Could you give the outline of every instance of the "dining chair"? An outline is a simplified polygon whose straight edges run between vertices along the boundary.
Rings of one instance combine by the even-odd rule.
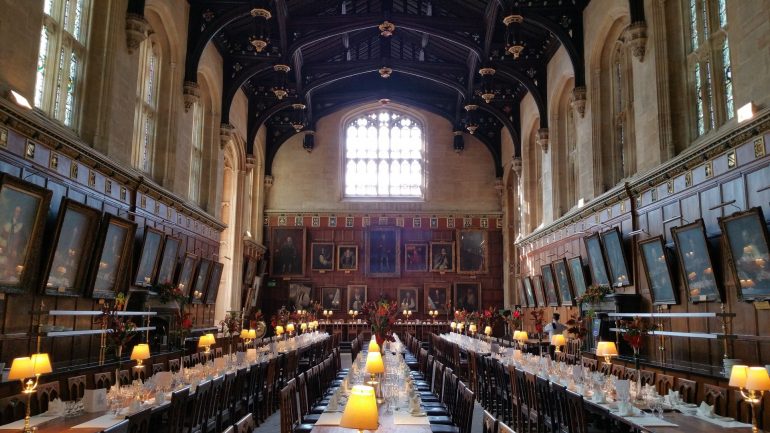
[[[223,356],[223,348],[221,347],[217,347],[214,349],[214,353],[213,357],[218,358]]]
[[[93,374],[93,384],[96,389],[108,389],[112,386],[113,382],[112,377],[112,372],[98,372]]]
[[[603,362],[601,362],[599,367],[599,371],[606,376],[607,376],[611,375],[612,371],[612,365],[614,364]]]
[[[85,392],[86,386],[86,375],[77,375],[79,376],[68,377],[67,380],[68,400],[73,401],[78,400],[82,398]]]
[[[140,380],[144,382],[148,376],[149,378],[148,371],[148,365],[143,365],[137,366],[132,367],[131,372],[131,376],[133,380]]]
[[[103,433],[129,433],[129,421],[130,420],[126,419],[110,427],[103,430]]]
[[[119,370],[118,375],[118,383],[122,386],[126,385],[130,385],[132,381],[131,376],[131,372],[128,370]]]
[[[676,377],[674,384],[674,389],[680,392],[680,397],[684,402],[689,403],[696,403],[697,389],[697,382],[693,380],[685,379]]]
[[[189,354],[190,364],[188,368],[198,364],[200,363],[200,354],[197,352],[190,355]]]
[[[729,416],[733,416],[737,421],[752,425],[752,405],[745,400],[740,390],[733,389],[730,398],[730,402],[731,408]],[[763,405],[758,405],[758,411],[756,414],[756,418],[758,422],[758,428],[763,432],[763,422],[764,418],[763,413]]]
[[[199,383],[195,389],[194,398],[191,404],[192,408],[191,415],[186,423],[188,433],[198,433],[205,432],[206,412],[207,406],[211,392],[212,384],[211,380],[206,380]]]
[[[482,416],[482,433],[498,433],[498,420],[491,414],[485,409]]]
[[[658,394],[663,395],[667,395],[669,390],[674,387],[674,376],[658,373],[655,379],[655,384]]]
[[[168,362],[168,370],[174,373],[178,372],[180,370],[181,360],[178,358],[174,359],[169,359]]]
[[[542,432],[544,424],[541,409],[541,403],[538,398],[537,392],[536,377],[533,373],[525,372],[525,381],[524,383],[528,406],[529,411],[528,416],[528,420],[529,431]]]
[[[246,414],[248,406],[249,378],[249,367],[245,367],[237,369],[229,404],[233,419],[242,417]]]
[[[592,371],[597,371],[598,367],[598,362],[596,359],[588,357],[583,356],[581,359],[581,363],[583,367],[588,368]]]
[[[181,363],[184,368],[189,368],[193,366],[191,355],[186,355],[181,357]]]
[[[18,394],[0,399],[0,425],[2,425],[25,418],[26,413],[27,395],[25,394]]]
[[[628,380],[632,382],[636,382],[639,371],[634,368],[625,368],[624,373],[622,379]]]
[[[558,427],[558,423],[555,414],[555,409],[554,405],[555,401],[552,395],[549,380],[536,375],[535,381],[536,389],[536,397],[538,401],[539,411],[543,426],[545,431],[554,432]]]
[[[471,433],[473,422],[473,415],[475,399],[474,393],[463,383],[459,381],[458,390],[458,400],[456,406],[457,411],[459,415],[457,424],[458,424],[460,433]]]
[[[519,407],[518,411],[519,415],[515,426],[516,432],[524,432],[529,431],[530,407],[529,397],[526,386],[526,373],[522,370],[518,368],[514,368],[515,381],[515,386]]]
[[[30,409],[32,415],[43,413],[47,411],[49,402],[53,400],[61,397],[59,382],[51,382],[39,384],[34,395],[32,396]]]
[[[128,416],[128,429],[129,433],[148,433],[150,426],[152,414],[152,407],[146,407],[148,408],[139,411],[135,413]]]
[[[718,415],[723,416],[727,416],[727,388],[710,384],[703,384],[703,401],[714,407],[714,412]]]
[[[557,362],[561,362],[566,363],[567,361],[567,353],[562,351],[560,351],[554,353],[554,357]]]
[[[234,424],[230,426],[221,433],[236,433]]]
[[[252,433],[255,428],[255,423],[253,418],[250,413],[239,420],[235,425],[235,433]]]
[[[553,406],[554,422],[553,433],[571,433],[570,426],[569,412],[566,397],[566,387],[557,383],[551,382],[550,385],[551,391],[551,395],[554,400],[552,404]]]
[[[165,363],[154,363],[152,366],[152,374],[154,375],[159,372],[166,371],[167,371],[167,369]]]
[[[185,430],[185,420],[187,409],[187,404],[190,397],[190,387],[184,387],[182,389],[172,392],[170,405],[168,411],[168,428],[167,433],[183,433]]]
[[[236,377],[236,372],[231,372],[226,374],[225,373],[223,385],[217,399],[216,405],[217,427],[218,431],[223,430],[226,426],[235,423],[235,416],[232,407],[232,400],[231,400]]]
[[[207,432],[214,432],[218,427],[218,419],[219,401],[221,401],[225,377],[221,375],[211,379],[212,387],[205,405],[205,414],[203,424],[203,429]]]
[[[623,379],[625,376],[625,372],[626,368],[622,365],[618,364],[612,364],[611,369],[611,374],[619,379]]]
[[[642,370],[640,371],[641,381],[642,385],[647,385],[654,386],[655,384],[655,372],[653,371],[646,370]]]
[[[498,426],[498,433],[517,433],[517,431],[514,431],[514,429],[505,424],[499,421]]]

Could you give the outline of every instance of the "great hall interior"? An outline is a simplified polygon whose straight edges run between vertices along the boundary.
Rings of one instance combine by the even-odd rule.
[[[759,432],[770,425],[770,235],[770,0],[0,0],[0,432],[141,433],[342,433],[355,431],[417,433]]]

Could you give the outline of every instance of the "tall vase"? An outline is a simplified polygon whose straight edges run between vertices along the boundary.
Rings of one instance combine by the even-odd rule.
[[[116,386],[120,387],[120,383],[119,378],[120,372],[121,362],[123,347],[119,345],[119,346],[116,347],[117,355],[117,365],[115,375],[115,382],[114,382]]]
[[[634,353],[634,361],[636,372],[636,377],[637,381],[636,386],[637,391],[636,396],[636,400],[639,401],[643,400],[642,393],[641,368],[640,370],[640,359],[639,355],[640,349],[639,347],[633,347]]]

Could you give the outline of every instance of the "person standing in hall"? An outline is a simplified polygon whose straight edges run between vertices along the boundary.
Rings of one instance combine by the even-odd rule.
[[[555,350],[555,346],[550,345],[551,338],[557,334],[561,334],[567,329],[566,325],[560,323],[560,313],[553,313],[552,317],[552,321],[544,327],[544,332],[548,333],[549,348],[549,352],[552,356]]]

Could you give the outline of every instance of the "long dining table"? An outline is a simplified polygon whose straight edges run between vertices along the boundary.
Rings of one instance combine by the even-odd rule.
[[[37,433],[99,433],[126,420],[128,411],[125,407],[119,415],[115,415],[112,410],[107,410],[90,413],[83,413],[70,417],[41,414],[31,417],[31,426],[37,428]],[[330,337],[325,333],[305,334],[269,343],[257,348],[255,359],[245,359],[242,365],[233,362],[227,363],[221,368],[216,371],[208,370],[199,374],[186,375],[184,369],[180,373],[185,377],[196,377],[201,380],[207,377],[213,379],[236,371],[240,368],[257,364],[293,350],[301,352],[319,341]],[[142,402],[139,410],[144,410],[151,406],[153,416],[162,414],[170,408],[171,393],[166,393],[166,397],[162,403],[156,404],[155,399],[150,398]],[[24,418],[4,425],[0,425],[0,433],[17,433],[23,430]],[[175,388],[180,389],[190,385],[190,397],[195,395],[194,385],[190,383],[183,383]],[[207,368],[212,368],[218,363],[209,363]],[[132,413],[139,412],[135,409]],[[199,364],[198,369],[203,365]]]

